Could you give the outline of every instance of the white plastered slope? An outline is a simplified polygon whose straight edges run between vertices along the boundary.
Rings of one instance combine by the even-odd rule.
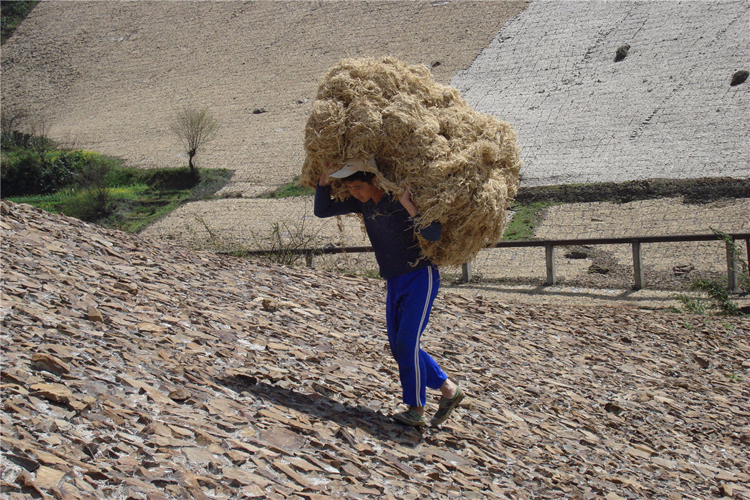
[[[637,2],[607,1],[535,1],[508,23],[468,69],[455,75],[451,81],[474,108],[514,124],[523,155],[522,185],[528,186],[599,182],[616,182],[654,178],[750,177],[750,82],[730,87],[731,76],[740,69],[750,69],[750,1],[659,1]],[[631,45],[626,59],[614,62],[616,49],[626,44]]]

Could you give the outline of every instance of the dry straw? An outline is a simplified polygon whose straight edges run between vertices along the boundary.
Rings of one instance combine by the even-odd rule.
[[[436,243],[419,240],[423,254],[437,265],[459,265],[474,258],[479,250],[498,241],[505,226],[506,211],[516,194],[521,163],[514,130],[509,124],[471,109],[456,89],[436,83],[424,65],[408,65],[394,58],[343,60],[331,68],[320,85],[315,103],[306,127],[305,147],[307,155],[300,178],[300,184],[315,187],[323,172],[330,173],[341,167],[346,158],[376,158],[379,170],[377,174],[379,185],[397,197],[407,186],[421,214],[420,225],[439,221],[443,228],[442,238]],[[343,200],[348,194],[339,181],[333,181],[333,196]]]

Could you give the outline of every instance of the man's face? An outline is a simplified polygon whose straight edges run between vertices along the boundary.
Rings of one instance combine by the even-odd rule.
[[[347,182],[345,184],[352,196],[361,202],[364,203],[373,199],[374,197],[377,202],[380,198],[381,190],[373,183],[369,183],[359,180]]]

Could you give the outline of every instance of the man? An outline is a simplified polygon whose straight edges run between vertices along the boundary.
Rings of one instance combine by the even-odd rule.
[[[449,379],[434,359],[420,348],[420,338],[427,324],[431,308],[439,287],[439,273],[437,268],[421,254],[416,232],[429,241],[438,241],[441,235],[441,225],[437,222],[417,230],[418,211],[412,200],[408,189],[396,200],[379,187],[375,174],[377,167],[374,159],[364,160],[347,160],[343,168],[327,176],[323,173],[316,191],[314,212],[317,217],[328,217],[352,213],[361,213],[379,266],[381,276],[387,280],[386,320],[390,349],[398,365],[403,401],[410,408],[392,417],[398,422],[413,426],[425,426],[426,387],[440,390],[442,395],[437,411],[430,421],[432,425],[443,424],[464,397],[463,391]],[[332,200],[328,177],[341,179],[352,196],[342,201]]]

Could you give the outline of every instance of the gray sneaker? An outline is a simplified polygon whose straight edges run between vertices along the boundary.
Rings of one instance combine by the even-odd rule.
[[[413,408],[409,408],[409,409],[403,412],[395,414],[392,418],[396,421],[402,424],[417,427],[421,427],[426,425],[426,421],[422,415]]]
[[[449,418],[453,411],[464,398],[465,394],[460,387],[457,387],[455,395],[451,398],[440,397],[439,408],[431,420],[431,425],[436,426],[442,424]]]

